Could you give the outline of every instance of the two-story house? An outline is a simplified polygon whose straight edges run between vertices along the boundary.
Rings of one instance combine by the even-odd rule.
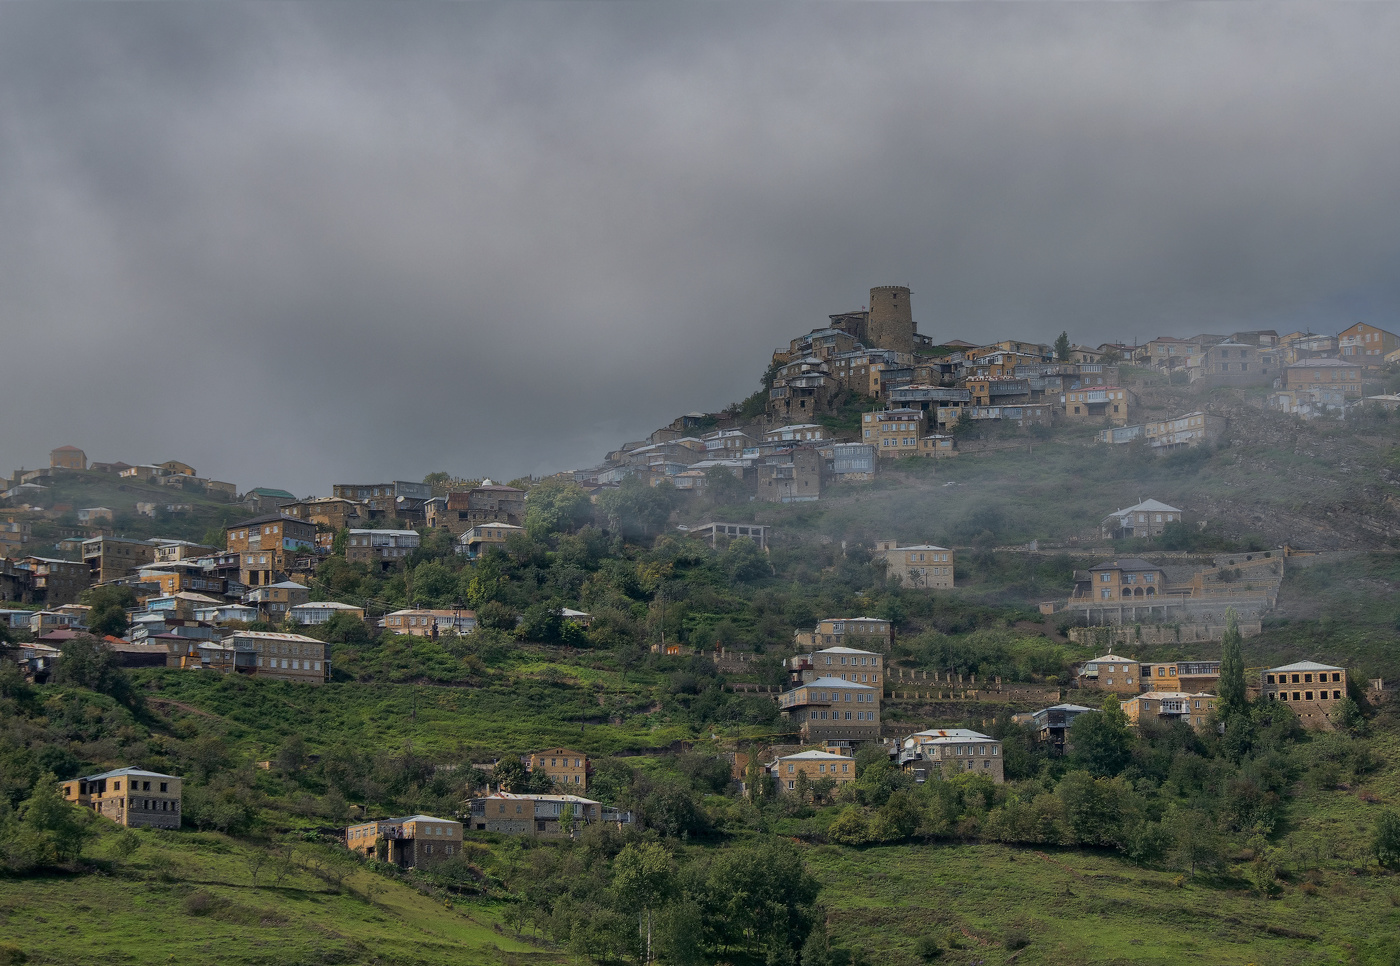
[[[309,602],[310,592],[308,586],[292,581],[282,581],[251,588],[243,599],[244,603],[257,608],[262,619],[274,623],[282,622],[295,606]]]
[[[154,561],[155,548],[150,542],[116,537],[99,537],[83,541],[82,556],[88,567],[90,583],[104,583],[130,575],[143,566]]]
[[[286,681],[319,685],[329,680],[331,672],[330,645],[303,635],[239,630],[223,640],[223,647],[234,650],[235,655],[252,659],[235,663],[245,666],[251,662],[251,672],[254,676]]]
[[[1181,661],[1147,662],[1142,663],[1140,671],[1142,690],[1179,691],[1191,693],[1214,692],[1218,688],[1220,673],[1220,662],[1204,660],[1179,660]]]
[[[838,788],[856,779],[856,769],[853,757],[820,750],[809,750],[777,758],[768,768],[776,786],[780,791],[795,792],[801,777],[805,776],[808,782],[815,782],[829,778]]]
[[[870,647],[882,652],[890,650],[893,640],[891,623],[887,619],[870,617],[854,617],[850,618],[828,618],[820,620],[812,632],[795,632],[795,643],[799,649],[812,648],[828,649],[841,647],[854,648]],[[867,654],[872,651],[857,650],[853,653]],[[828,664],[843,663],[828,661]]]
[[[939,773],[945,778],[961,772],[972,772],[986,775],[997,783],[1004,783],[1002,744],[999,740],[969,729],[952,728],[922,731],[906,737],[901,744],[898,758],[901,769],[914,775],[916,781],[923,782]]]
[[[1105,690],[1121,694],[1132,694],[1142,692],[1141,664],[1134,659],[1110,653],[1085,662],[1076,673],[1076,682],[1079,688]]]
[[[463,824],[454,820],[418,814],[404,817],[383,819],[349,826],[344,834],[347,848],[364,856],[390,862],[402,868],[423,868],[451,858],[461,852],[463,837]]]
[[[1348,359],[1315,358],[1302,360],[1284,368],[1283,388],[1288,391],[1303,391],[1321,394],[1326,393],[1340,393],[1342,400],[1359,399],[1363,392],[1363,366]]]
[[[587,755],[576,751],[564,748],[553,748],[528,755],[526,764],[527,770],[532,773],[539,772],[547,775],[562,789],[571,792],[587,790],[589,776],[592,770],[591,762]]]
[[[62,790],[64,800],[92,810],[102,816],[127,827],[180,828],[182,778],[131,767],[127,767],[63,782]]]
[[[420,546],[421,540],[420,534],[414,530],[351,529],[346,544],[346,560],[352,563],[364,563],[381,571],[394,569],[410,554]]]
[[[1131,696],[1120,705],[1130,723],[1139,728],[1145,723],[1152,721],[1163,723],[1183,722],[1199,730],[1204,727],[1217,699],[1215,695],[1204,693],[1191,693],[1176,691],[1150,691]]]
[[[1062,393],[1061,400],[1065,417],[1074,420],[1107,420],[1117,425],[1124,425],[1128,422],[1131,404],[1136,401],[1131,391],[1117,386],[1082,388]]]
[[[954,585],[955,552],[948,548],[934,545],[920,545],[896,546],[894,541],[880,541],[871,558],[881,560],[886,564],[886,576],[899,580],[901,587],[917,589],[952,589]]]
[[[878,412],[869,412],[862,414],[862,441],[874,446],[878,457],[892,459],[918,455],[920,438],[926,434],[928,415],[926,411],[907,408],[897,408]]]
[[[1368,323],[1357,323],[1338,333],[1337,337],[1338,353],[1343,360],[1371,368],[1379,368],[1383,365],[1385,356],[1400,347],[1400,336]]]

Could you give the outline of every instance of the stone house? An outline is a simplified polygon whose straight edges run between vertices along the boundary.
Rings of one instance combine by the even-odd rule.
[[[1220,661],[1183,660],[1162,662],[1144,662],[1141,666],[1141,678],[1142,690],[1177,690],[1192,693],[1213,692],[1218,688],[1220,673]]]
[[[824,462],[818,450],[811,446],[798,446],[788,453],[770,457],[757,466],[757,499],[769,502],[791,503],[816,501],[820,499]]]
[[[1029,723],[1034,725],[1038,739],[1048,744],[1059,754],[1063,754],[1067,747],[1067,734],[1073,722],[1079,715],[1096,711],[1097,709],[1070,703],[1062,703],[1042,709],[1026,715],[1016,715],[1012,718],[1019,723]]]
[[[222,646],[235,652],[235,669],[246,670],[255,676],[294,682],[319,685],[329,680],[331,671],[330,645],[304,635],[240,630],[225,638]]]
[[[1203,693],[1169,692],[1149,691],[1129,697],[1121,706],[1130,723],[1135,727],[1140,727],[1149,720],[1164,723],[1183,722],[1199,730],[1204,727],[1217,700],[1215,695]]]
[[[1338,703],[1347,697],[1347,672],[1344,668],[1307,661],[1267,669],[1261,673],[1259,693],[1261,700],[1283,702],[1299,717],[1305,727],[1331,730],[1334,726],[1333,713]]]
[[[293,605],[288,609],[287,615],[290,620],[303,625],[313,625],[325,623],[335,616],[342,614],[348,614],[359,620],[364,620],[364,609],[347,604],[331,601],[307,601],[309,602]]]
[[[50,467],[56,469],[83,470],[87,469],[87,461],[84,451],[77,447],[66,445],[52,450],[50,454]]]
[[[876,740],[880,737],[880,688],[832,676],[815,678],[797,685],[779,697],[780,712],[784,721],[796,726],[805,742],[831,739]]]
[[[1103,520],[1100,525],[1102,534],[1111,539],[1121,536],[1131,538],[1161,536],[1167,524],[1181,521],[1182,511],[1153,499],[1149,499],[1133,506],[1115,511]]]
[[[284,574],[290,570],[294,559],[298,554],[314,553],[317,530],[314,524],[278,512],[257,517],[226,527],[226,551],[240,553],[240,581],[250,587],[264,586],[276,582],[279,574]]]
[[[421,868],[449,859],[461,852],[463,837],[463,824],[454,820],[420,814],[380,820],[349,826],[344,834],[347,848],[364,856],[390,862],[402,868]]]
[[[447,528],[455,535],[459,536],[475,525],[483,523],[503,523],[524,526],[526,508],[525,492],[517,488],[495,484],[485,484],[466,491],[448,493],[445,516]]]
[[[829,618],[820,620],[812,632],[797,632],[794,637],[798,648],[825,648],[852,647],[858,645],[874,647],[881,651],[889,651],[893,640],[891,623],[886,619],[869,617]],[[856,653],[870,653],[862,650]]]
[[[1338,333],[1337,337],[1338,353],[1341,359],[1371,368],[1380,368],[1383,364],[1386,355],[1400,348],[1400,336],[1368,323],[1357,323]]]
[[[1206,386],[1232,386],[1267,385],[1278,377],[1281,366],[1281,352],[1272,346],[1261,346],[1231,339],[1202,347],[1190,363],[1190,383]]]
[[[29,603],[42,603],[50,607],[76,602],[81,594],[90,584],[90,574],[86,563],[45,557],[29,556],[20,560],[20,565],[30,573],[29,589],[22,599]]]
[[[155,546],[146,541],[114,537],[99,537],[83,541],[82,556],[88,568],[90,583],[103,583],[127,576],[154,560]]]
[[[862,441],[874,446],[876,454],[881,458],[898,458],[918,455],[920,438],[926,434],[928,425],[926,411],[907,408],[898,408],[877,412],[862,413]]]
[[[972,772],[989,776],[996,783],[1004,783],[1004,771],[1001,741],[969,729],[952,728],[921,731],[903,739],[898,756],[898,763],[902,770],[915,776],[916,781],[922,782],[934,777],[936,772],[946,778],[960,772]]]
[[[332,484],[332,497],[367,504],[373,518],[386,518],[421,517],[423,504],[433,496],[431,485],[404,481],[394,481],[389,483],[367,484]]]
[[[632,823],[632,814],[607,807],[596,801],[573,795],[537,795],[497,792],[491,795],[470,800],[471,826],[474,830],[552,837],[573,836],[588,824],[607,823],[621,826]]]
[[[808,783],[830,778],[838,788],[855,779],[855,763],[850,756],[817,750],[810,750],[777,758],[768,768],[778,789],[788,792],[796,791],[800,777],[805,775]]]
[[[385,630],[397,635],[402,635],[435,638],[444,633],[453,632],[462,635],[472,632],[476,627],[475,613],[471,610],[425,609],[403,609],[388,614],[380,621]]]
[[[1283,386],[1284,390],[1313,392],[1340,391],[1344,399],[1359,399],[1363,393],[1363,367],[1346,359],[1315,358],[1303,360],[1285,367],[1283,375]]]
[[[1063,393],[1061,399],[1065,417],[1074,420],[1107,420],[1117,425],[1127,425],[1131,407],[1136,404],[1136,396],[1129,390],[1116,386],[1105,386],[1076,389]]]
[[[64,782],[61,786],[64,800],[92,810],[98,814],[127,827],[179,828],[181,821],[181,801],[182,779],[175,776],[127,767]]]
[[[283,514],[337,531],[361,526],[370,519],[370,504],[338,497],[308,499],[285,505],[280,509]]]
[[[456,550],[470,559],[476,559],[487,549],[493,547],[504,549],[508,539],[513,533],[525,534],[525,527],[512,524],[494,522],[474,525],[458,537]]]
[[[1141,666],[1136,659],[1110,654],[1091,659],[1081,666],[1075,676],[1078,688],[1104,690],[1120,694],[1135,694],[1142,691]]]
[[[587,755],[565,748],[555,748],[530,754],[526,761],[527,771],[533,773],[538,771],[548,775],[558,786],[569,791],[587,790],[588,778],[592,771],[592,764]]]
[[[346,544],[346,560],[352,563],[365,563],[382,571],[394,569],[410,554],[420,546],[421,540],[420,534],[413,530],[351,529]]]
[[[886,565],[886,576],[899,580],[901,586],[916,589],[953,589],[955,554],[950,548],[932,545],[893,546],[894,541],[881,541],[871,558],[883,560]]]

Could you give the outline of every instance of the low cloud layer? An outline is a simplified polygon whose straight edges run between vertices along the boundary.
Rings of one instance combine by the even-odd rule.
[[[715,409],[753,391],[771,348],[864,301],[871,285],[909,284],[920,330],[950,338],[1071,336],[1080,343],[1257,327],[1335,331],[1361,318],[1394,328],[1400,300],[1400,99],[1400,8],[1387,5],[549,5],[29,5],[0,5],[0,313],[8,419],[0,422],[2,468],[42,464],[50,447],[72,442],[99,460],[183,459],[216,478],[325,494],[336,481],[418,478],[430,470],[503,477],[581,466],[691,409]]]

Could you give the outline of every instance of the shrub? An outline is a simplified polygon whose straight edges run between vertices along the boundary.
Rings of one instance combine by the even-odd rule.
[[[215,905],[214,897],[208,891],[200,890],[192,893],[186,897],[183,903],[185,913],[192,916],[205,916],[214,911]]]
[[[1016,927],[1006,929],[1003,936],[1003,945],[1008,950],[1016,951],[1027,947],[1031,941],[1029,933],[1024,929]]]
[[[936,937],[932,936],[923,936],[916,941],[915,948],[916,955],[925,961],[931,961],[942,955],[943,949]]]

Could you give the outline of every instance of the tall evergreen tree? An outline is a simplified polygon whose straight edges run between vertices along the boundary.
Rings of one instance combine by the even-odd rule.
[[[1218,708],[1221,719],[1227,719],[1247,710],[1247,701],[1245,673],[1237,615],[1233,607],[1226,611],[1226,626],[1222,639],[1222,656],[1218,694]]]
[[[1062,332],[1054,343],[1054,349],[1056,357],[1056,361],[1063,362],[1068,362],[1071,350],[1071,344],[1066,330]]]

